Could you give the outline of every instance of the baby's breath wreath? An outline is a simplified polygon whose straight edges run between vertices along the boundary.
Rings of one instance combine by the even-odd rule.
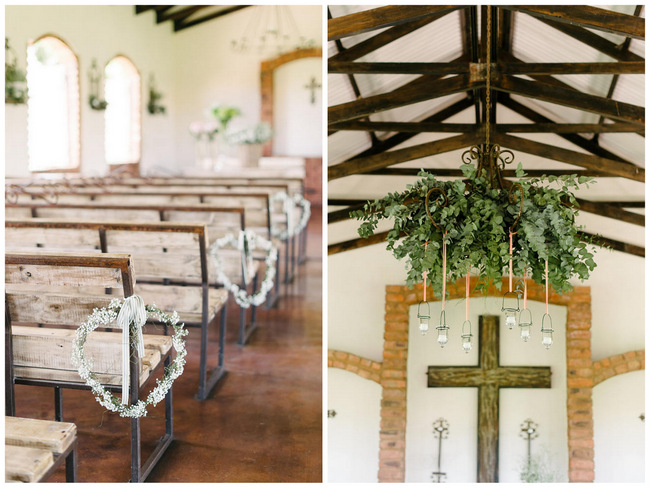
[[[124,303],[118,299],[113,299],[107,308],[95,309],[85,322],[77,329],[75,338],[73,342],[73,362],[78,368],[79,375],[91,389],[99,403],[110,411],[117,412],[122,417],[141,417],[146,416],[146,406],[151,405],[155,406],[165,398],[173,383],[183,372],[187,353],[183,338],[188,332],[184,328],[184,324],[178,324],[179,316],[175,311],[169,315],[154,305],[145,305],[147,318],[153,318],[173,328],[172,344],[177,354],[170,366],[166,367],[164,376],[161,380],[157,380],[157,385],[149,394],[145,400],[140,400],[135,404],[130,406],[122,403],[119,399],[109,391],[105,389],[92,371],[92,358],[86,359],[84,352],[84,347],[89,333],[100,327],[106,327],[116,321]],[[129,326],[133,329],[137,327],[133,321]]]
[[[224,287],[232,293],[237,304],[244,308],[261,305],[265,302],[268,292],[273,288],[276,271],[276,264],[278,256],[277,248],[274,247],[272,241],[266,239],[258,235],[252,230],[240,231],[238,238],[233,234],[229,234],[215,241],[208,250],[209,255],[213,258],[219,282],[223,283]],[[254,295],[249,295],[246,290],[241,288],[236,284],[231,281],[229,277],[225,274],[223,264],[219,255],[219,250],[229,245],[243,252],[244,250],[244,242],[247,242],[251,250],[260,249],[266,251],[267,254],[265,259],[266,269],[264,278],[258,291]]]
[[[311,213],[311,203],[301,195],[296,193],[292,198],[286,192],[278,192],[271,197],[271,203],[281,202],[283,206],[283,211],[287,216],[287,226],[285,230],[275,225],[271,229],[272,236],[281,240],[285,240],[299,234],[307,226]],[[292,228],[291,221],[293,210],[297,205],[302,208],[300,219],[296,226]]]

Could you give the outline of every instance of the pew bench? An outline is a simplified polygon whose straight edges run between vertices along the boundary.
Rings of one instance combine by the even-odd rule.
[[[131,255],[124,254],[19,252],[6,251],[5,256],[5,346],[6,350],[5,367],[6,414],[15,417],[14,384],[21,384],[54,388],[54,415],[56,421],[63,421],[63,388],[89,389],[76,372],[71,359],[73,330],[84,322],[93,309],[108,306],[112,298],[128,297],[134,293],[135,280]],[[89,335],[85,350],[93,357],[93,369],[108,390],[117,392],[121,391],[122,332],[108,332],[94,331]],[[146,359],[142,360],[136,355],[134,347],[130,345],[130,385],[129,406],[138,401],[141,386],[153,377],[152,371],[171,365],[171,341],[169,337],[144,335],[148,351]],[[171,443],[173,436],[172,390],[165,396],[165,432],[148,459],[142,464],[141,455],[140,418],[130,418],[131,434],[131,482],[143,482]],[[33,327],[26,324],[37,324],[43,327]]]
[[[5,482],[35,482],[46,481],[55,470],[65,461],[66,482],[76,482],[77,430],[75,424],[70,423],[5,416]]]

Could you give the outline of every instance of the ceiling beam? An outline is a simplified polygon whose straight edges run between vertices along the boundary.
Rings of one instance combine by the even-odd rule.
[[[543,169],[524,169],[528,177],[540,177],[544,175],[553,176],[569,175],[574,174],[579,176],[602,177],[614,177],[612,175],[593,170],[583,170],[569,169],[565,170]],[[417,176],[421,168],[382,168],[384,169],[374,170],[362,173],[368,175],[403,176]],[[438,177],[465,177],[460,169],[437,168],[425,167],[424,170]],[[516,178],[516,174],[515,170],[503,170],[502,175],[507,178]]]
[[[645,120],[645,109],[634,105],[580,92],[576,90],[569,89],[536,81],[531,81],[511,76],[500,75],[494,82],[493,86],[495,90],[512,93],[593,113],[613,119],[636,123],[643,125]]]
[[[328,168],[328,180],[336,179],[373,170],[387,167],[392,165],[460,149],[474,145],[481,141],[481,132],[475,132],[417,145],[405,148],[377,154],[371,156],[352,159]]]
[[[633,164],[603,148],[595,141],[586,138],[578,134],[558,133],[558,136],[597,156],[625,163],[634,168]],[[544,116],[515,100],[507,94],[502,93],[498,96],[500,103],[522,116],[536,123],[554,123],[552,120]]]
[[[604,237],[595,235],[587,232],[578,232],[579,235],[582,241],[586,241],[589,239],[593,239],[596,245],[618,251],[642,257],[645,257],[645,248],[643,247]]]
[[[483,63],[463,62],[441,63],[407,62],[352,62],[328,61],[328,73],[361,74],[412,74],[444,76],[454,74],[472,74],[474,78],[485,79],[487,66]],[[536,75],[609,74],[645,74],[645,62],[618,62],[550,63],[499,62],[501,63],[491,63],[491,70],[494,77],[499,74]]]
[[[351,158],[348,158],[345,162],[361,157],[365,157],[384,152],[389,150],[407,141],[416,135],[415,133],[408,133],[399,133],[380,141],[374,146],[361,152]],[[423,120],[422,122],[439,122],[447,119],[461,112],[469,107],[474,103],[471,97],[466,97],[442,109]]]
[[[208,7],[208,5],[195,5],[193,6],[189,6],[173,12],[162,12],[160,16],[157,16],[157,23],[161,23],[170,20],[176,21],[180,19],[183,19],[202,9]]]
[[[375,113],[454,94],[485,86],[484,82],[470,80],[469,75],[459,75],[449,78],[432,80],[430,77],[424,76],[390,92],[361,99],[333,106],[328,108],[328,123],[334,123],[364,117]]]
[[[329,130],[388,132],[410,132],[423,133],[427,132],[456,133],[476,131],[480,127],[475,124],[431,122],[374,122],[358,120],[351,120],[330,125]],[[545,133],[566,134],[595,133],[627,133],[631,132],[644,134],[644,130],[637,124],[632,123],[616,122],[618,123],[584,124],[527,123],[517,124],[497,124],[495,128],[498,132],[511,133]]]
[[[492,137],[495,143],[499,144],[503,147],[513,150],[587,168],[592,170],[605,172],[612,175],[643,182],[645,181],[645,170],[642,168],[594,155],[577,152],[551,145],[500,133],[494,133]]]
[[[147,11],[156,9],[156,6],[154,5],[135,5],[135,9],[136,15]]]
[[[643,62],[645,58],[628,51],[621,51],[619,45],[607,39],[584,28],[559,22],[544,18],[539,18],[539,20],[561,32],[614,59],[621,61]]]
[[[536,17],[548,19],[572,25],[601,31],[642,40],[645,38],[645,22],[643,18],[591,6],[539,6],[527,5],[523,6],[507,5],[500,5],[500,8],[523,13]]]
[[[195,19],[188,21],[183,20],[185,19],[176,20],[174,23],[174,30],[175,32],[221,17],[240,10],[251,6],[249,5],[238,5],[223,9],[208,15]]]
[[[429,16],[415,21],[400,25],[394,26],[366,40],[347,48],[346,51],[338,53],[330,57],[328,61],[343,62],[353,61],[388,44],[425,26],[447,14],[447,12],[441,14]]]
[[[616,240],[598,236],[585,232],[577,232],[582,241],[593,239],[595,244],[602,247],[607,247],[617,251],[642,257],[645,257],[645,249],[642,247]],[[375,234],[367,238],[357,238],[342,242],[328,245],[328,255],[332,255],[351,250],[358,249],[368,246],[386,242],[389,230],[381,233]]]
[[[395,6],[388,6],[376,8],[339,17],[328,20],[328,40],[335,40],[383,28],[397,25],[416,20],[433,15],[447,13],[465,7],[461,6],[449,6],[435,5],[431,6],[415,5],[399,5]]]

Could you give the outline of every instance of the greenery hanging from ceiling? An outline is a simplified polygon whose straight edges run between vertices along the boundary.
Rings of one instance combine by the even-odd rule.
[[[577,203],[573,191],[592,182],[592,178],[577,175],[545,176],[527,179],[520,163],[516,171],[523,194],[523,203],[517,198],[510,201],[508,191],[493,188],[484,171],[481,175],[473,164],[462,164],[461,169],[467,180],[441,181],[422,169],[418,175],[423,178],[400,193],[392,193],[383,198],[366,203],[363,210],[351,211],[350,217],[363,221],[358,230],[360,236],[366,238],[373,234],[380,220],[393,218],[394,224],[387,237],[388,248],[398,260],[406,257],[407,283],[410,287],[423,280],[423,272],[427,271],[429,280],[438,296],[442,290],[442,247],[443,231],[447,231],[447,279],[453,281],[465,276],[469,269],[477,270],[479,275],[478,289],[485,290],[491,283],[500,289],[504,270],[509,262],[509,230],[516,221],[521,208],[521,216],[513,232],[513,270],[516,276],[523,276],[525,267],[528,275],[538,284],[544,284],[545,259],[549,261],[549,283],[559,294],[573,289],[569,281],[573,276],[585,280],[596,266],[591,253],[579,234],[580,227],[576,225]],[[447,197],[447,204],[443,206],[443,196],[429,199],[429,209],[432,218],[442,229],[437,229],[428,218],[424,204],[426,195],[432,187],[442,189]],[[553,188],[544,183],[555,184]]]

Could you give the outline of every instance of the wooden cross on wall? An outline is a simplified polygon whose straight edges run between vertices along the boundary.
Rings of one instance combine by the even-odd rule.
[[[316,78],[312,76],[309,84],[308,85],[304,85],[304,89],[305,88],[311,91],[310,98],[310,102],[312,105],[315,104],[316,100],[316,89],[317,89],[321,88],[321,84],[317,83]]]
[[[479,321],[480,330],[479,337],[479,365],[464,367],[429,366],[428,371],[428,387],[478,387],[478,453],[477,482],[498,482],[498,445],[499,423],[499,388],[551,388],[551,372],[549,367],[500,367],[499,362],[499,318],[495,316],[480,316]]]

